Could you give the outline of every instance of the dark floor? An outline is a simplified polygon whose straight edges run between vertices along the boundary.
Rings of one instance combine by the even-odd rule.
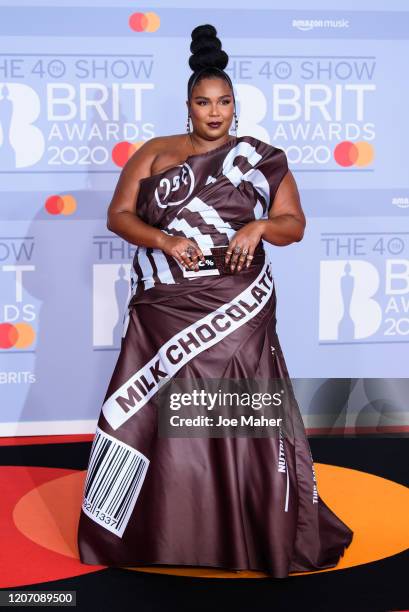
[[[331,612],[376,612],[407,611],[409,607],[409,550],[387,559],[348,569],[314,575],[297,576],[281,579],[203,579],[147,574],[111,568],[78,577],[24,587],[31,590],[75,590],[77,594],[77,608],[85,610],[112,610],[116,608],[138,612],[170,610],[184,611],[221,610],[248,611],[252,610]],[[388,437],[380,438],[328,438],[309,438],[314,461],[362,470],[409,486],[409,438]],[[86,469],[91,442],[83,443],[0,447],[0,464],[42,466],[76,469]]]

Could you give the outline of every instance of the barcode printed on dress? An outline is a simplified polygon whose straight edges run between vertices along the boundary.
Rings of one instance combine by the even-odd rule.
[[[150,462],[143,454],[126,444],[107,434],[97,427],[91,450],[87,475],[84,487],[83,510],[91,519],[117,536],[122,537],[131,515],[140,491]]]

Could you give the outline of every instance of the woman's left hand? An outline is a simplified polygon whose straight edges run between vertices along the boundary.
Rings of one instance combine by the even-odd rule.
[[[247,223],[242,229],[238,230],[230,242],[226,252],[225,264],[230,266],[231,271],[240,271],[245,264],[247,269],[250,265],[254,256],[254,252],[263,234],[263,222],[258,220]]]

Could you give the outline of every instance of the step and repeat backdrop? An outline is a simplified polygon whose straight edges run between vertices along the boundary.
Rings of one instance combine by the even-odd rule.
[[[135,248],[106,228],[106,212],[122,166],[144,141],[155,136],[185,132],[190,33],[198,24],[213,23],[230,58],[227,70],[234,84],[239,120],[238,135],[252,135],[285,150],[308,222],[303,241],[282,248],[265,243],[273,264],[278,302],[278,332],[306,425],[311,432],[408,432],[409,261],[408,82],[407,75],[409,12],[397,10],[373,11],[369,2],[355,11],[329,5],[288,10],[266,3],[225,2],[223,10],[211,2],[164,2],[136,7],[136,3],[92,2],[74,6],[62,3],[1,3],[0,36],[0,432],[2,436],[94,432],[102,401],[118,355],[124,312],[129,295],[130,265]]]

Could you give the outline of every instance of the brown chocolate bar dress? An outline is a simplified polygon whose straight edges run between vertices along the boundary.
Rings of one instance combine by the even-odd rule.
[[[242,135],[204,154],[192,155],[182,164],[142,180],[138,197],[137,214],[147,223],[167,233],[191,238],[207,253],[216,255],[216,273],[187,278],[177,261],[158,249],[138,247],[133,261],[131,279],[131,297],[127,308],[119,357],[107,389],[89,459],[78,532],[79,557],[83,563],[114,566],[181,565],[265,571],[276,577],[286,577],[290,573],[334,567],[350,542],[354,532],[319,498],[312,457],[295,396],[287,407],[286,420],[298,435],[282,437],[162,437],[158,436],[158,411],[154,400],[163,382],[175,378],[289,378],[276,330],[276,297],[272,265],[260,241],[251,266],[232,275],[222,267],[224,249],[236,231],[252,220],[268,218],[269,205],[288,169],[285,152],[256,138]]]

